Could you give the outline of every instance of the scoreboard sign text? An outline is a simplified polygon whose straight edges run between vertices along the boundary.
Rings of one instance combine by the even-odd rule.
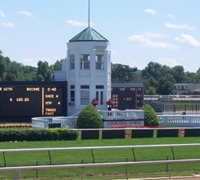
[[[0,84],[0,116],[8,117],[9,116],[15,117],[16,116],[22,116],[20,117],[27,116],[33,117],[38,116],[55,116],[66,115],[66,109],[65,102],[66,96],[65,98],[64,91],[64,87],[51,84],[50,85],[33,84],[32,85],[30,81],[29,84],[21,85],[16,84],[4,85]]]
[[[131,109],[140,109],[142,107],[143,103],[143,90],[140,86],[140,88],[136,87],[112,87],[111,91],[113,104],[112,107],[120,110]]]
[[[124,120],[120,121],[105,121],[107,120],[103,121],[103,125],[105,125],[102,127],[107,128],[113,127],[126,126],[144,126],[144,121],[139,120],[129,121]]]

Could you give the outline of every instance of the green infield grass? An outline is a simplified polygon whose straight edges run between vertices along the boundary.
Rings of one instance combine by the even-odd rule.
[[[51,151],[50,154],[51,158],[49,159],[49,152],[15,152],[5,153],[6,164],[5,165],[3,153],[0,156],[0,167],[8,166],[42,165],[57,164],[71,164],[90,163],[97,162],[95,163],[114,162],[127,162],[134,161],[133,150],[131,149],[115,149],[93,150],[94,160],[90,150],[59,151]],[[22,142],[0,142],[0,148],[4,149],[40,148],[74,147],[99,146],[112,146],[135,145],[171,144],[179,144],[198,143],[200,142],[200,138],[182,138],[179,137],[175,138],[137,138],[133,139],[129,138],[122,139],[92,140],[60,141]],[[85,175],[84,179],[110,179],[125,178],[126,167],[101,167],[99,168],[84,168],[83,173]],[[135,157],[135,161],[162,160],[173,159],[172,148],[144,148],[142,149],[134,149]],[[168,165],[145,165],[141,166],[129,166],[129,177],[145,177],[168,176]],[[58,179],[62,180],[67,179],[80,179],[80,174],[81,170],[79,169],[72,169],[40,170],[36,172],[37,179]],[[200,159],[200,147],[174,147],[173,150],[175,159]],[[200,173],[200,163],[190,163],[188,164],[177,164],[171,165],[172,174],[176,175],[180,174],[185,175],[191,175],[191,173]],[[0,172],[0,179],[13,179],[13,172]],[[22,179],[33,178],[33,171],[21,171],[21,175]]]

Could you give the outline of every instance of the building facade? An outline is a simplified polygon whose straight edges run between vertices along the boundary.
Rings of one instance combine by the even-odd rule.
[[[68,81],[68,115],[73,115],[80,111],[85,105],[90,104],[95,97],[99,103],[96,107],[100,110],[106,110],[107,108],[106,102],[111,96],[111,56],[110,45],[109,41],[91,27],[88,27],[82,31],[70,40],[67,44],[67,57],[62,60],[62,71],[53,73],[56,81]]]

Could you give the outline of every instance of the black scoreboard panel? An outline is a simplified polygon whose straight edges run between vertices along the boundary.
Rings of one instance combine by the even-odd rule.
[[[139,86],[140,85],[138,88],[138,84],[133,83],[129,84],[123,84],[117,83],[117,86],[113,86],[112,84],[111,93],[113,103],[112,107],[120,110],[131,109],[140,109],[143,105],[143,87],[143,83],[142,86],[140,82]],[[120,86],[121,84],[121,88]]]
[[[0,82],[0,121],[7,119],[11,117],[19,119],[20,116],[22,118],[26,117],[47,116],[58,116],[67,115],[67,109],[66,105],[67,99],[66,95],[67,93],[67,82],[8,82]]]

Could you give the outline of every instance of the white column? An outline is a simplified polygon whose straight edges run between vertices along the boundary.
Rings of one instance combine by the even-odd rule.
[[[90,67],[91,75],[90,79],[91,77],[90,84],[90,101],[94,98],[96,97],[96,91],[95,93],[96,89],[96,82],[97,84],[96,79],[96,50],[91,50],[90,53]]]

